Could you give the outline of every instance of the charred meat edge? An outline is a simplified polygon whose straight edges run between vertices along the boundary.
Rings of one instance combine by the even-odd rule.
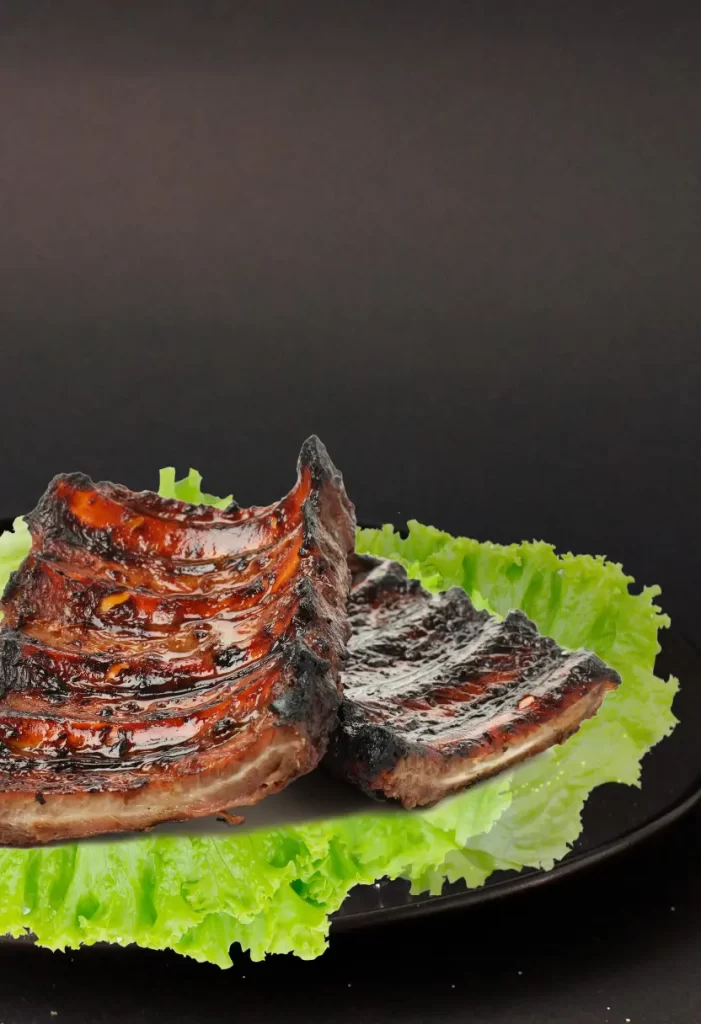
[[[286,498],[266,508],[218,510],[160,498],[148,491],[135,494],[115,485],[96,485],[80,474],[55,478],[29,520],[33,539],[32,558],[74,529],[68,543],[79,553],[86,540],[73,521],[67,529],[55,499],[57,481],[71,481],[82,490],[111,491],[153,510],[166,509],[176,535],[179,523],[211,516],[218,531],[244,522],[269,520],[293,495],[302,496],[298,521],[290,523],[290,531],[300,528],[299,569],[288,585],[295,596],[290,629],[273,644],[265,659],[231,672],[231,702],[223,713],[224,741],[195,750],[186,742],[163,753],[150,751],[148,757],[130,754],[128,742],[122,751],[91,751],[90,756],[40,745],[22,749],[14,738],[30,718],[48,729],[65,721],[68,731],[77,724],[95,738],[114,722],[100,717],[100,703],[92,688],[83,720],[73,710],[69,722],[61,711],[65,693],[52,691],[52,678],[28,679],[21,655],[24,624],[32,619],[26,607],[13,615],[22,600],[22,566],[8,583],[1,606],[7,618],[0,627],[0,844],[24,846],[105,833],[148,829],[160,822],[206,816],[230,807],[252,804],[317,766],[337,719],[339,670],[349,635],[346,602],[350,580],[346,559],[354,544],[355,516],[341,477],[318,438],[310,437],[299,454],[297,484]],[[201,680],[187,710],[178,718],[180,694],[163,696],[160,711],[134,715],[132,725],[157,724],[174,716],[186,727],[193,713],[212,713]],[[234,721],[240,693],[253,705],[259,691],[263,698],[242,723]],[[70,678],[72,709],[81,702],[80,679]],[[120,553],[109,548],[109,531],[99,539],[106,555],[119,561]],[[261,615],[260,607],[251,608],[252,616]],[[121,553],[128,560],[135,552],[127,550]]]
[[[363,653],[354,634],[349,645],[349,656],[343,678],[344,694],[339,715],[341,724],[334,734],[325,763],[333,773],[362,788],[369,796],[398,802],[407,808],[431,805],[548,748],[563,741],[576,732],[584,720],[596,714],[606,694],[620,683],[620,676],[589,651],[572,652],[570,677],[555,683],[536,699],[522,679],[514,679],[512,704],[475,728],[466,717],[464,734],[454,727],[442,738],[429,706],[416,712],[419,721],[429,728],[403,728],[392,721],[392,715],[374,707],[372,715],[364,704],[365,691],[359,677],[370,683],[376,677],[372,668],[363,664]],[[372,607],[398,593],[403,604],[424,602],[424,619],[438,611],[445,615],[450,629],[470,621],[476,630],[498,630],[523,642],[544,644],[548,658],[568,654],[553,641],[543,637],[521,611],[511,611],[502,624],[486,612],[477,612],[465,592],[457,587],[438,595],[431,595],[397,563],[368,556],[351,555],[353,582],[350,602],[352,627],[355,614],[370,616]],[[460,664],[455,664],[455,687],[476,681],[458,679]],[[372,643],[381,641],[379,626],[372,636]],[[431,699],[431,687],[425,686],[425,697]],[[402,705],[401,690],[395,700]],[[413,707],[407,694],[407,706]]]

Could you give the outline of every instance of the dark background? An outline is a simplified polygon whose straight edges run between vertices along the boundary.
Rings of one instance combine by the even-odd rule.
[[[420,519],[454,531],[504,542],[541,536],[562,549],[606,553],[645,583],[660,583],[676,626],[695,637],[698,619],[701,332],[701,10],[698,4],[421,3],[25,3],[0,5],[0,517],[28,510],[55,472],[77,469],[139,487],[154,486],[160,465],[198,466],[208,488],[254,504],[271,501],[289,488],[300,442],[313,431],[327,443],[364,521]],[[698,1022],[699,934],[692,940],[669,910],[657,855],[643,854],[562,892],[452,919],[458,944],[445,924],[415,924],[386,939],[344,936],[326,961],[255,968],[248,978],[247,1019],[281,1014],[288,989],[298,1004],[335,1005],[335,1019],[406,1017],[488,1020]],[[142,970],[175,993],[168,1004],[171,1019],[216,1018],[215,1004],[237,1013],[239,978],[141,953],[97,962],[89,953],[65,974],[79,990],[84,971],[122,983]],[[47,954],[2,954],[17,1000],[31,971],[62,972]],[[697,832],[687,823],[682,860],[667,857],[667,871],[691,872]],[[395,947],[405,957],[394,988],[372,989]],[[31,998],[3,1019],[23,1023],[47,1018]],[[142,1017],[121,997],[123,1019],[155,1020],[160,996],[152,992]],[[606,1014],[605,985],[638,1013]],[[112,1020],[109,1002],[91,1010],[90,1020]],[[529,978],[512,977],[518,960],[529,964]],[[178,1001],[181,985],[190,986],[191,1004]],[[560,908],[550,928],[547,898]]]

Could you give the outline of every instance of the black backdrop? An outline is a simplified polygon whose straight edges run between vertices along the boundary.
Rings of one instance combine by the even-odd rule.
[[[0,6],[0,518],[31,507],[54,472],[77,469],[139,487],[153,485],[161,464],[200,467],[209,490],[234,493],[242,503],[271,501],[289,487],[299,444],[312,431],[324,438],[365,521],[420,519],[498,542],[542,536],[563,549],[606,553],[643,582],[663,585],[664,605],[684,632],[695,634],[698,612],[701,337],[701,90],[699,5],[511,3],[415,4],[25,3]]]

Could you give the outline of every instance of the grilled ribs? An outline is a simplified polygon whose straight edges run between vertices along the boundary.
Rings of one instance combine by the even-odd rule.
[[[163,820],[183,820],[254,802],[314,768],[324,752],[337,715],[339,670],[349,635],[346,604],[350,582],[347,557],[354,545],[354,512],[340,476],[319,439],[305,441],[299,458],[297,483],[287,497],[268,507],[218,509],[174,500],[73,474],[56,477],[29,518],[32,550],[5,588],[0,627],[0,843],[24,845],[109,832],[145,829]]]
[[[456,587],[433,597],[397,563],[352,555],[353,580],[349,608],[352,636],[342,678],[343,692],[339,727],[332,737],[327,760],[332,770],[375,797],[396,800],[408,808],[430,804],[569,737],[583,721],[596,713],[607,691],[620,683],[620,676],[589,651],[567,652],[538,631],[521,611],[511,611],[503,621],[475,608],[464,590]]]

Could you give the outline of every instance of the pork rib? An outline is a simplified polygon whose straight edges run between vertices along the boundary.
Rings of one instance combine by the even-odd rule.
[[[352,636],[342,678],[343,692],[339,727],[332,738],[327,761],[333,770],[374,797],[395,799],[408,808],[430,804],[567,738],[597,711],[607,691],[620,683],[619,675],[589,651],[568,652],[540,633],[521,611],[511,611],[503,621],[475,609],[466,593],[457,587],[433,597],[398,564],[355,554],[351,559],[353,579],[349,608]]]
[[[4,618],[0,625],[0,843],[23,845],[109,832],[143,829],[165,820],[184,820],[255,802],[317,766],[336,721],[339,671],[349,633],[346,607],[350,578],[346,559],[354,544],[354,512],[339,474],[320,441],[312,436],[301,449],[296,486],[284,499],[268,507],[218,509],[174,500],[73,474],[56,477],[29,518],[32,551],[9,581],[1,603]]]

